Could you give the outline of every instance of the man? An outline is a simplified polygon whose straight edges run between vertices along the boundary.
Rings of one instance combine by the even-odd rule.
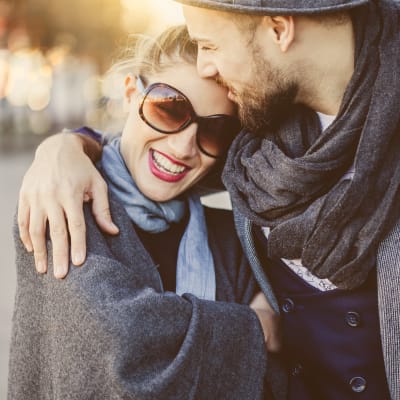
[[[234,143],[225,170],[224,181],[231,195],[239,235],[260,285],[272,305],[282,313],[283,349],[278,357],[270,358],[271,386],[276,399],[352,399],[361,396],[366,399],[400,399],[400,366],[397,358],[400,333],[400,306],[397,296],[400,278],[397,272],[400,259],[397,244],[400,237],[399,214],[400,165],[397,156],[400,146],[400,125],[398,107],[400,88],[397,77],[400,61],[398,56],[400,11],[397,2],[360,0],[270,1],[177,0],[184,4],[184,13],[191,36],[198,44],[198,71],[201,76],[215,79],[229,88],[229,98],[236,102],[245,128]],[[83,253],[76,244],[72,254]],[[99,210],[108,208],[98,205]]]
[[[198,71],[201,76],[214,78],[229,88],[229,97],[237,103],[243,124],[249,133],[243,132],[234,143],[225,170],[224,182],[231,194],[239,235],[261,286],[274,305],[271,286],[281,311],[283,326],[283,348],[281,359],[289,376],[288,399],[350,399],[357,395],[370,399],[400,399],[398,350],[400,329],[399,314],[400,308],[396,293],[400,279],[398,271],[399,205],[400,164],[397,155],[400,148],[400,123],[398,107],[400,87],[397,77],[400,61],[394,50],[400,43],[399,25],[400,17],[399,5],[392,1],[260,1],[177,0],[184,4],[184,13],[190,35],[198,45]]]

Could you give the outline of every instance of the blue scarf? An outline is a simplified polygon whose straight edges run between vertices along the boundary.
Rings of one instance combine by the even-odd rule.
[[[133,223],[145,231],[152,233],[165,231],[174,223],[181,221],[185,215],[188,203],[190,215],[189,220],[179,246],[176,275],[176,293],[180,295],[184,293],[191,293],[202,299],[215,300],[216,284],[214,263],[211,251],[208,245],[208,239],[204,213],[199,196],[195,193],[186,196],[186,200],[172,200],[165,202],[155,202],[145,196],[138,188],[128,170],[120,152],[120,140],[118,136],[104,147],[101,162],[101,169],[110,189],[122,204]]]

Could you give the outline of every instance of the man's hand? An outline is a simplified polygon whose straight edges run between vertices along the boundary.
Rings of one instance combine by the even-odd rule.
[[[69,263],[69,253],[68,232],[71,240],[71,258],[74,265],[81,265],[86,257],[86,229],[82,206],[84,201],[93,200],[92,209],[96,220],[101,229],[110,234],[118,234],[118,229],[113,223],[110,215],[106,184],[88,156],[84,152],[90,153],[85,147],[88,141],[92,139],[69,133],[63,133],[48,138],[37,149],[34,160],[24,177],[19,195],[18,216],[18,222],[21,240],[28,251],[34,251],[35,262],[37,271],[41,273],[47,272],[46,225],[48,220],[53,250],[54,275],[58,278],[67,276]],[[91,157],[95,158],[93,151],[93,143]]]
[[[279,319],[279,315],[272,309],[263,293],[259,292],[253,299],[250,305],[250,307],[254,310],[258,317],[263,330],[265,340],[266,348],[268,352],[278,352],[281,346],[280,339]]]

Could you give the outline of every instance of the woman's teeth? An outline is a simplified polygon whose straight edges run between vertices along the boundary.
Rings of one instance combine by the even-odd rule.
[[[173,163],[167,158],[160,154],[155,151],[152,152],[154,162],[159,169],[165,172],[176,175],[183,173],[186,169],[184,166],[181,166]]]

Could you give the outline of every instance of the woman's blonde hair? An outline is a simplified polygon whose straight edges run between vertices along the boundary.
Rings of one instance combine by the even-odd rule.
[[[167,29],[158,36],[154,38],[146,35],[134,35],[129,38],[130,42],[110,69],[107,74],[109,77],[115,74],[120,75],[132,74],[142,76],[145,78],[164,71],[175,66],[180,63],[184,63],[195,66],[197,59],[197,45],[191,40],[185,25],[178,25]],[[210,172],[201,181],[196,184],[199,193],[204,194],[222,190],[224,189],[221,180],[221,175],[224,162],[224,159],[219,159]]]
[[[146,76],[161,72],[181,62],[187,63],[191,65],[195,65],[197,56],[197,47],[191,40],[185,25],[178,25],[164,30],[161,34],[156,37],[152,37],[145,35],[133,35],[129,38],[129,42],[119,57],[119,60],[110,68],[109,73],[131,73]]]

